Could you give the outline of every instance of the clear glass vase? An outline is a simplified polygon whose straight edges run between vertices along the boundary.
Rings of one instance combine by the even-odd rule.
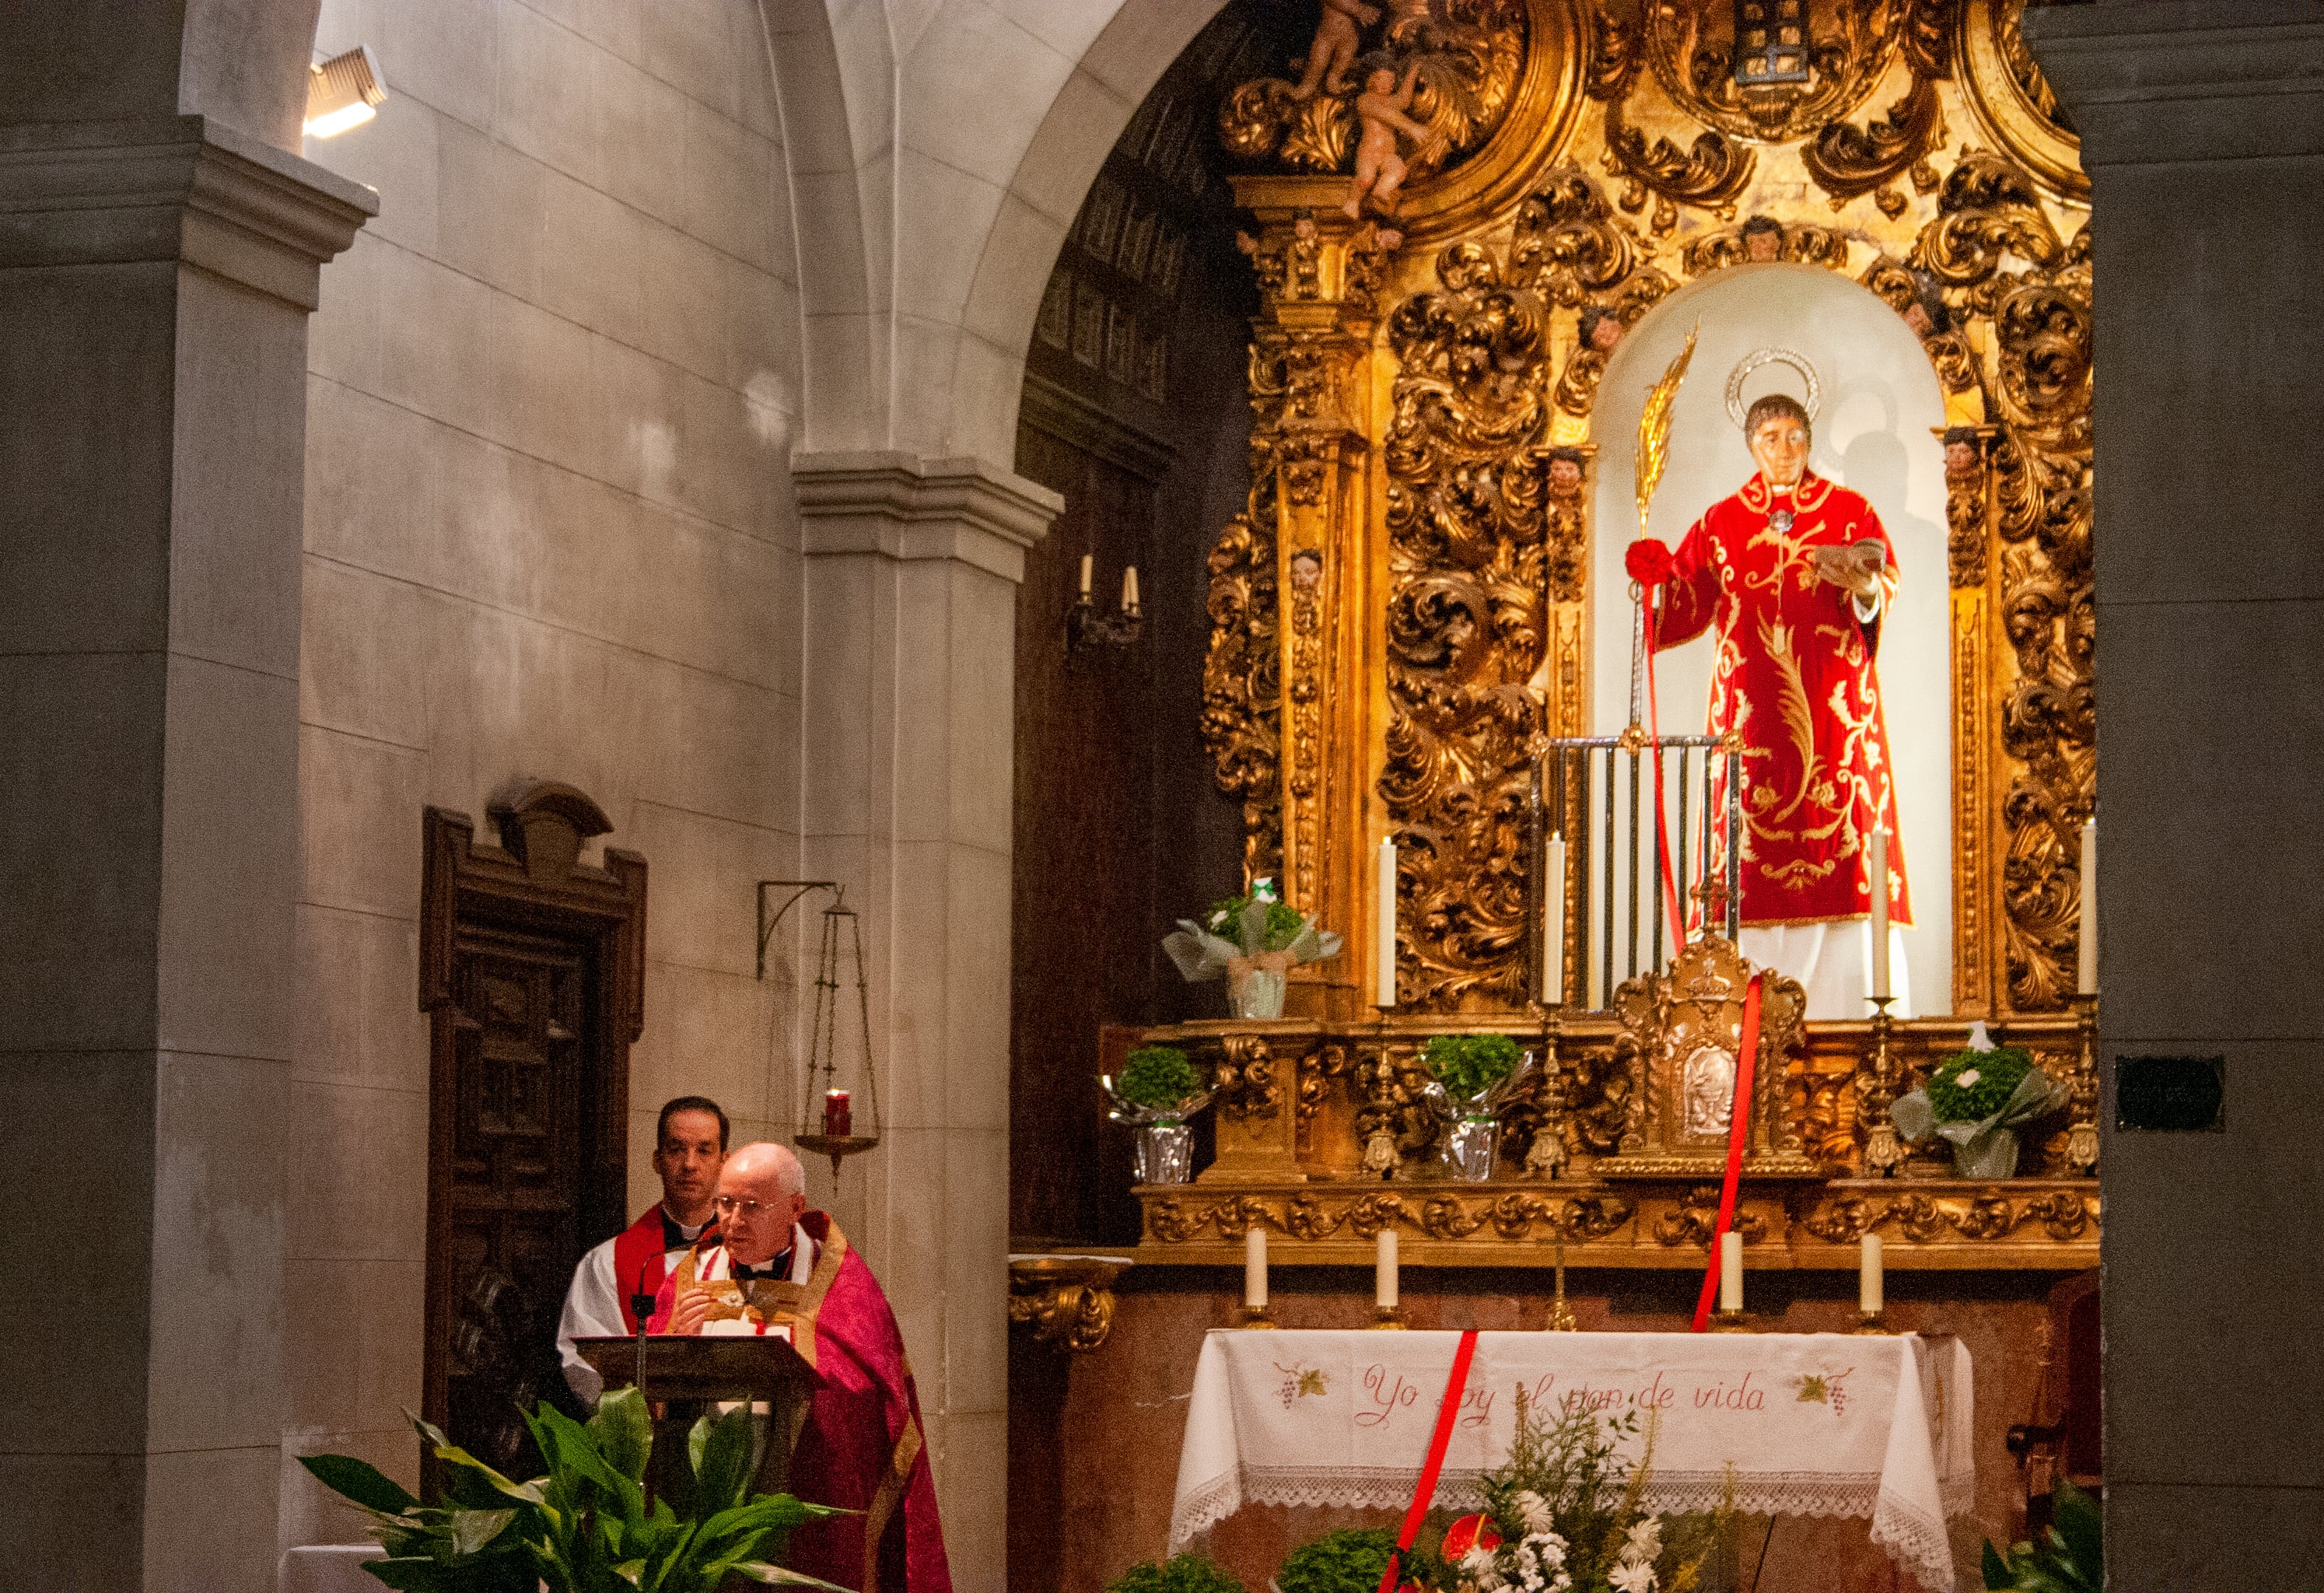
[[[1191,1182],[1194,1131],[1184,1122],[1165,1122],[1139,1127],[1135,1145],[1135,1163],[1138,1182],[1141,1184],[1178,1184]]]
[[[1230,995],[1233,1017],[1245,1019],[1269,1019],[1282,1017],[1287,980],[1284,973],[1259,968],[1252,968],[1242,972],[1240,977],[1231,981]]]
[[[1445,1158],[1459,1181],[1483,1182],[1491,1178],[1498,1146],[1499,1124],[1490,1118],[1460,1118],[1448,1124],[1445,1130]]]

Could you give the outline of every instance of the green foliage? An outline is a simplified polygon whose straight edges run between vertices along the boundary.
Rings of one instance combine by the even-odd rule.
[[[1182,1553],[1165,1562],[1143,1561],[1134,1565],[1108,1586],[1105,1593],[1249,1593],[1245,1587],[1208,1558],[1192,1553]]]
[[[1279,899],[1279,893],[1272,879],[1255,879],[1250,893],[1214,901],[1204,916],[1204,926],[1213,934],[1242,945],[1245,953],[1288,951],[1305,925],[1305,916]],[[1256,948],[1245,943],[1244,927],[1247,910],[1255,902],[1265,904],[1264,934]]]
[[[1982,1561],[1985,1587],[1989,1590],[2009,1590],[2013,1593],[2102,1593],[2104,1583],[2101,1511],[2098,1500],[2062,1480],[2055,1492],[2053,1522],[2038,1542],[2019,1542],[2005,1553],[1987,1542],[1984,1546]]]
[[[1456,1036],[1442,1034],[1428,1040],[1421,1059],[1431,1073],[1457,1100],[1472,1099],[1515,1073],[1522,1055],[1514,1040],[1503,1035]]]
[[[1396,1533],[1388,1529],[1342,1529],[1292,1552],[1274,1579],[1283,1593],[1375,1593],[1395,1546]]]
[[[1925,1088],[1938,1123],[1979,1121],[2001,1110],[2034,1065],[2030,1053],[2022,1047],[2006,1046],[1988,1051],[1964,1050],[1947,1058],[1932,1073]]]
[[[1130,1050],[1124,1060],[1116,1092],[1125,1100],[1140,1107],[1170,1107],[1204,1092],[1204,1081],[1182,1048],[1167,1045],[1147,1045]]]
[[[842,1513],[782,1495],[750,1494],[752,1430],[748,1405],[697,1423],[689,1436],[690,1497],[682,1514],[662,1498],[647,1506],[643,1483],[651,1448],[651,1423],[643,1398],[632,1388],[610,1393],[586,1427],[543,1403],[526,1421],[549,1469],[543,1477],[516,1483],[450,1442],[442,1431],[415,1418],[413,1423],[444,1467],[444,1501],[424,1506],[365,1462],[341,1456],[301,1458],[317,1479],[370,1513],[385,1557],[364,1565],[385,1586],[415,1593],[530,1593],[543,1583],[555,1593],[713,1593],[731,1574],[770,1584],[826,1588],[832,1585],[770,1564],[789,1530],[807,1519]]]

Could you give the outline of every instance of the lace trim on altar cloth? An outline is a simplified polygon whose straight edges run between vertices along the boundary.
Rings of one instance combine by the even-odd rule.
[[[1756,1472],[1736,1477],[1735,1507],[1747,1514],[1828,1517],[1872,1517],[1871,1537],[1924,1584],[1941,1589],[1952,1585],[1951,1557],[1944,1524],[1893,1496],[1883,1497],[1878,1473]],[[1415,1479],[1409,1469],[1267,1467],[1219,1476],[1189,1492],[1174,1512],[1168,1542],[1173,1553],[1245,1505],[1401,1509],[1409,1504]],[[1706,1512],[1717,1508],[1725,1497],[1728,1478],[1720,1472],[1655,1470],[1646,1501],[1661,1513]],[[1479,1471],[1448,1469],[1440,1478],[1434,1505],[1464,1512],[1482,1506]],[[1958,1475],[1941,1481],[1941,1506],[1947,1516],[1968,1513],[1973,1499],[1973,1476]]]

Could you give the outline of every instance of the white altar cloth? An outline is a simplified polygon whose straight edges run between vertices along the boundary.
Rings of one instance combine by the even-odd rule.
[[[1959,1340],[1873,1335],[1570,1333],[1481,1332],[1434,1502],[1461,1510],[1479,1507],[1478,1478],[1505,1459],[1514,1428],[1515,1391],[1522,1386],[1537,1408],[1578,1396],[1608,1413],[1655,1416],[1648,1507],[1663,1512],[1704,1511],[1718,1505],[1727,1468],[1734,1468],[1738,1508],[1748,1514],[1871,1517],[1870,1536],[1927,1587],[1949,1592],[1954,1582],[1945,1521],[1969,1509],[1973,1494],[1971,1367]],[[1460,1336],[1452,1331],[1218,1331],[1208,1334],[1197,1365],[1171,1519],[1172,1552],[1247,1504],[1402,1508],[1410,1503]]]

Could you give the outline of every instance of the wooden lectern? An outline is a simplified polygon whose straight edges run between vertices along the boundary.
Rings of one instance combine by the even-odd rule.
[[[715,1402],[748,1400],[765,1403],[770,1413],[753,1489],[761,1493],[788,1492],[788,1459],[820,1378],[786,1337],[770,1336],[649,1336],[583,1338],[576,1341],[580,1356],[600,1375],[607,1390],[638,1384],[655,1411],[652,1450],[647,1478],[649,1493],[681,1507],[691,1485],[691,1469],[681,1462],[692,1426]]]

